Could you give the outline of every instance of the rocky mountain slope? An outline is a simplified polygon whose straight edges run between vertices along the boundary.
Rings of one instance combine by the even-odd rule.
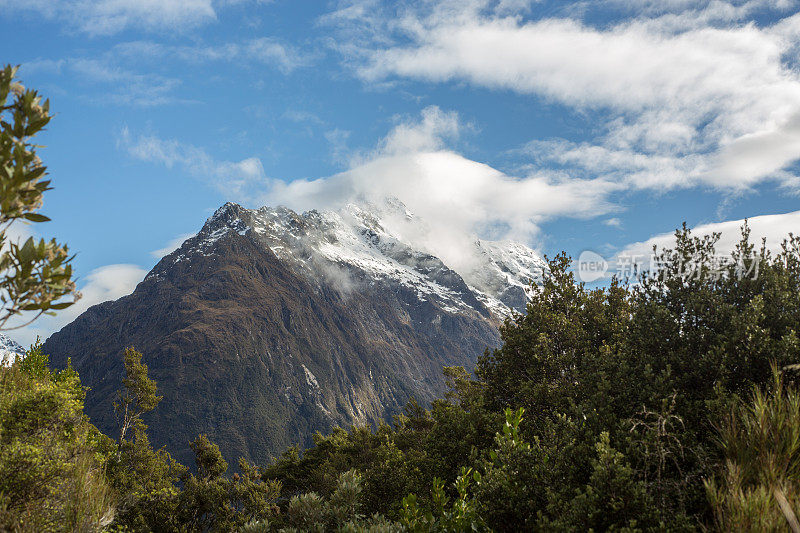
[[[5,365],[13,363],[17,357],[25,354],[25,349],[5,334],[0,333],[0,364]]]
[[[141,350],[164,399],[148,420],[154,445],[164,445],[182,461],[190,462],[189,440],[199,433],[207,433],[233,462],[240,456],[262,463],[292,444],[308,444],[314,431],[326,431],[337,425],[376,423],[396,413],[412,396],[425,403],[444,392],[442,366],[473,365],[479,353],[498,344],[497,326],[510,309],[524,306],[528,286],[542,275],[544,263],[534,252],[520,244],[474,240],[470,263],[456,272],[432,254],[414,247],[408,237],[425,225],[395,199],[379,205],[350,205],[339,211],[297,213],[283,207],[249,210],[229,202],[216,211],[198,234],[161,260],[129,296],[94,306],[46,341],[44,348],[56,365],[64,365],[68,356],[90,390],[85,405],[97,426],[114,434],[116,425],[112,405],[123,375],[121,352],[129,345]]]

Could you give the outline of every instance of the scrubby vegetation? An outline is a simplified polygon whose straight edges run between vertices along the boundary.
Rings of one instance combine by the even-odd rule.
[[[108,525],[114,517],[114,501],[111,488],[104,475],[104,467],[108,456],[109,440],[90,424],[83,412],[84,391],[76,373],[70,369],[51,373],[38,346],[34,346],[25,358],[11,367],[0,369],[0,531],[97,531]]]

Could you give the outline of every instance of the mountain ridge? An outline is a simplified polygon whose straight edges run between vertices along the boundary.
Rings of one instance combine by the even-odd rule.
[[[354,264],[362,269],[385,274],[409,283],[407,268],[430,278],[431,270],[437,269],[443,275],[438,279],[417,279],[429,293],[438,292],[426,280],[466,295],[464,286],[450,288],[449,284],[460,285],[459,281],[452,279],[455,273],[494,313],[506,315],[509,308],[523,312],[530,284],[540,282],[547,265],[532,249],[512,241],[489,241],[475,238],[467,244],[472,247],[472,268],[458,269],[447,266],[435,253],[427,251],[399,235],[397,224],[392,229],[383,223],[393,215],[418,225],[424,225],[396,198],[387,198],[382,206],[367,202],[361,204],[349,203],[339,210],[310,210],[300,214],[284,206],[260,208],[252,211],[232,202],[225,203],[207,220],[200,232],[182,244],[189,243],[198,237],[203,237],[196,245],[201,249],[211,243],[226,231],[233,230],[243,235],[250,230],[263,237],[265,245],[280,258],[297,260],[299,253],[303,262],[316,252],[331,263]],[[175,260],[180,261],[184,255],[179,254]],[[376,254],[383,261],[375,261]],[[386,262],[398,264],[389,267]]]
[[[15,361],[19,357],[25,354],[25,350],[23,347],[8,336],[0,332],[0,365],[9,365]]]
[[[141,350],[165,400],[148,418],[155,445],[164,445],[182,461],[192,457],[187,442],[198,433],[208,433],[234,462],[239,456],[262,463],[292,444],[308,445],[314,431],[329,431],[334,425],[375,424],[397,412],[412,396],[425,404],[445,392],[441,366],[472,366],[480,353],[499,344],[500,305],[511,311],[500,299],[509,291],[479,292],[434,255],[416,249],[363,207],[348,206],[343,213],[312,211],[300,214],[286,208],[247,209],[227,202],[210,217],[199,232],[159,261],[131,295],[92,307],[44,343],[56,366],[63,366],[68,356],[90,390],[86,407],[97,426],[112,433],[116,423],[111,406],[122,377],[121,351],[130,344]],[[488,277],[499,281],[500,265]],[[530,264],[535,264],[536,255],[530,250]]]

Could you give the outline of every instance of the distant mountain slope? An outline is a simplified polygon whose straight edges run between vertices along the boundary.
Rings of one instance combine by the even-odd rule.
[[[443,392],[442,365],[473,365],[478,355],[499,342],[497,327],[510,306],[524,305],[526,284],[531,276],[540,276],[543,263],[534,252],[517,244],[476,241],[474,270],[461,276],[433,255],[417,250],[382,224],[381,217],[403,214],[410,224],[418,224],[400,203],[392,200],[379,207],[349,206],[340,212],[309,212],[301,215],[283,207],[248,210],[230,202],[219,209],[196,235],[158,263],[131,295],[95,306],[46,341],[44,348],[56,365],[64,365],[68,356],[90,390],[85,404],[96,425],[113,433],[115,423],[111,406],[123,374],[120,352],[131,345],[142,351],[164,399],[149,421],[154,445],[165,445],[183,461],[190,461],[189,439],[203,432],[217,442],[229,461],[242,456],[260,463],[294,443],[308,444],[314,431],[327,431],[334,425],[375,423],[397,412],[412,396],[426,403]]]
[[[6,365],[7,364],[11,364],[18,357],[25,354],[25,349],[13,340],[0,332],[0,364]]]

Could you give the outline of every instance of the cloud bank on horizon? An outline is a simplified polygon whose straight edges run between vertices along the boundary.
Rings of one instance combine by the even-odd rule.
[[[716,223],[703,224],[692,228],[692,234],[697,237],[710,236],[714,234],[720,235],[715,245],[716,253],[725,256],[730,254],[741,240],[743,227],[745,222],[750,231],[750,241],[758,252],[763,247],[767,253],[779,254],[784,241],[790,234],[799,235],[800,223],[800,211],[788,213],[758,216],[744,220],[733,220]],[[646,241],[629,244],[616,255],[615,261],[622,257],[630,259],[636,259],[637,263],[645,265],[649,264],[654,248],[661,250],[673,246],[675,242],[675,233],[663,233],[654,236]]]
[[[80,284],[81,299],[73,305],[59,312],[54,316],[42,316],[30,325],[7,332],[16,342],[26,347],[31,345],[39,338],[42,342],[49,336],[74,320],[91,306],[104,302],[118,299],[131,293],[148,272],[140,266],[132,264],[113,264],[100,267],[90,272],[84,280],[79,280]]]

